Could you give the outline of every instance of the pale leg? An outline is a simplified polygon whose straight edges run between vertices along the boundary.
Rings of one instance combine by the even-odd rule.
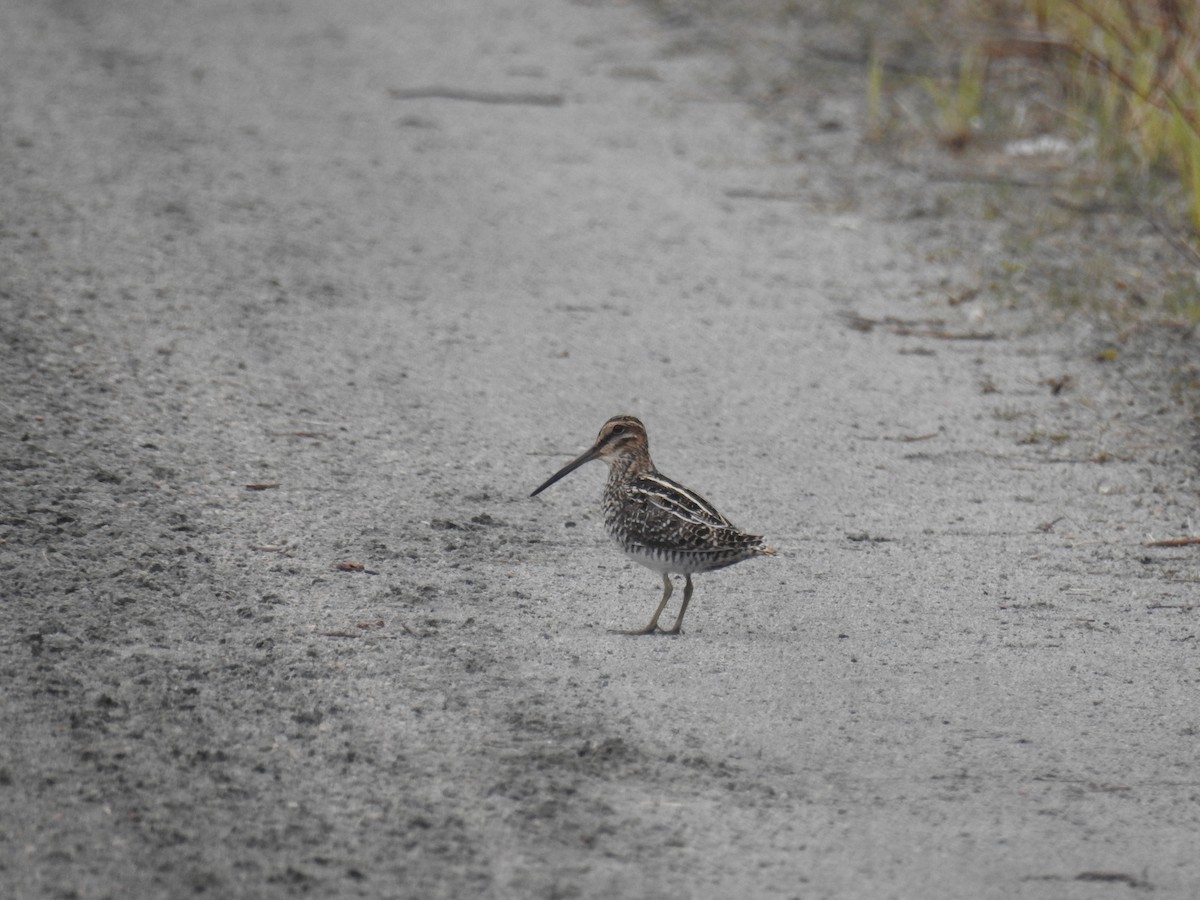
[[[613,630],[617,633],[631,635],[639,635],[650,634],[659,631],[658,620],[673,592],[673,586],[669,574],[663,573],[664,592],[660,603],[648,625],[644,629],[632,630]],[[690,596],[690,575],[687,584],[689,585],[684,596]]]
[[[685,589],[682,604],[674,625],[669,631],[664,632],[665,634],[676,635],[680,633],[682,622],[693,592],[693,585],[690,574],[685,574]],[[661,606],[659,611],[661,612]]]

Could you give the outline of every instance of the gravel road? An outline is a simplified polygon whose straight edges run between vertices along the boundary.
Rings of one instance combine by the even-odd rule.
[[[614,2],[7,0],[0,9],[0,718],[0,893],[9,898],[730,898],[1194,898],[1200,881],[1200,726],[1196,548],[1146,545],[1195,533],[1196,448],[1188,414],[1163,379],[1195,362],[1194,338],[1143,336],[1101,355],[1103,333],[1014,308],[978,284],[978,260],[996,248],[995,225],[939,217],[921,177],[858,156],[861,82],[792,60],[809,102],[786,128],[734,92],[754,41],[723,50],[635,5]],[[699,578],[682,636],[633,638],[610,633],[648,620],[661,584],[608,543],[598,513],[604,466],[588,465],[533,500],[527,495],[622,412],[646,421],[656,462],[780,552]]]

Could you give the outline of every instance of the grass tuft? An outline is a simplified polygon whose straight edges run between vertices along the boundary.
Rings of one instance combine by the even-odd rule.
[[[1034,24],[1029,38],[1043,48],[1049,64],[1058,66],[1067,81],[1068,95],[1093,124],[1102,154],[1113,156],[1130,155],[1141,169],[1161,168],[1177,176],[1184,186],[1191,230],[1200,235],[1200,76],[1196,67],[1200,54],[1200,0],[1025,0]]]
[[[982,126],[984,91],[987,72],[987,58],[975,48],[969,48],[963,53],[954,82],[948,87],[933,78],[923,78],[922,83],[938,110],[938,124],[941,141],[952,150],[959,152],[965,149],[973,134]]]

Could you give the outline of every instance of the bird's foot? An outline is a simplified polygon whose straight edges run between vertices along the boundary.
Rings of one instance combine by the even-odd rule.
[[[609,633],[631,636],[635,636],[655,634],[676,634],[679,632],[667,632],[660,628],[656,623],[652,623],[644,628],[628,630],[618,629],[609,629]]]

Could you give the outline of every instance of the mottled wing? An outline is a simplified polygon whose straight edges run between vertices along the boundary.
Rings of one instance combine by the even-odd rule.
[[[624,498],[621,537],[628,550],[664,554],[678,562],[691,560],[684,569],[698,571],[722,567],[757,554],[761,545],[761,537],[740,532],[704,498],[660,474],[652,473],[637,478],[623,487]]]
[[[715,528],[733,528],[732,524],[707,500],[676,482],[658,473],[651,473],[637,478],[629,487],[629,491],[684,523]]]

